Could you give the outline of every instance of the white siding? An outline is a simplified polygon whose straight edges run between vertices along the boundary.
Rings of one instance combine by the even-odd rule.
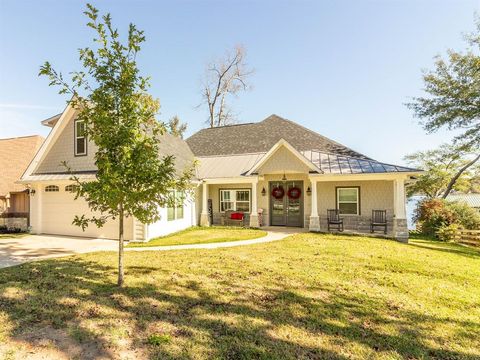
[[[184,203],[184,215],[182,219],[167,221],[167,208],[160,208],[161,215],[161,219],[153,224],[149,224],[147,228],[147,240],[157,237],[167,235],[187,228],[196,225],[197,223],[196,219],[195,200],[187,196],[187,197]]]

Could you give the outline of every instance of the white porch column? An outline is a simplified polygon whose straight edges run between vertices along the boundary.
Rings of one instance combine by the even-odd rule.
[[[202,187],[202,209],[200,217],[200,226],[207,226],[207,227],[211,225],[210,222],[208,214],[208,184],[205,182],[203,182]]]
[[[309,222],[309,231],[320,231],[320,223],[318,213],[318,206],[317,201],[318,203],[317,190],[317,180],[312,178],[310,178],[311,186],[311,212]]]
[[[257,194],[258,178],[256,178],[252,183],[252,188],[251,193],[252,197],[251,202],[250,223],[250,227],[254,228],[258,228],[259,226],[258,212],[257,203]]]
[[[396,240],[403,242],[408,242],[408,230],[406,214],[406,207],[405,184],[405,179],[395,179],[393,182],[393,198],[394,202],[393,207],[394,211],[393,218],[393,235]]]
[[[30,194],[30,224],[32,228],[32,233],[36,234],[40,234],[42,231],[42,205],[43,187],[40,183],[39,185],[32,186],[33,194]]]

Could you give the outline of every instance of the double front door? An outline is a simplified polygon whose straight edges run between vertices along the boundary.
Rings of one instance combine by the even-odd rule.
[[[274,226],[282,226],[303,227],[303,201],[304,197],[303,190],[303,181],[275,181],[270,183],[270,224]]]

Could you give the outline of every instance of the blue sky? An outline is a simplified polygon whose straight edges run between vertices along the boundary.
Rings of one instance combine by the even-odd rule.
[[[432,68],[434,55],[445,53],[448,48],[461,49],[466,48],[461,34],[473,30],[474,13],[480,9],[480,1],[455,0],[313,1],[115,1],[92,1],[102,12],[109,11],[121,33],[125,33],[130,21],[145,31],[147,39],[139,58],[142,73],[152,77],[152,94],[160,99],[162,106],[160,119],[165,120],[176,114],[188,125],[188,135],[205,126],[206,109],[195,109],[201,101],[200,81],[207,62],[221,55],[236,44],[243,44],[248,50],[248,62],[257,71],[252,78],[253,90],[240,96],[233,104],[240,122],[257,122],[274,113],[294,121],[381,161],[402,164],[404,155],[418,150],[431,148],[452,138],[447,131],[427,136],[404,104],[410,97],[422,94],[421,69]],[[67,98],[58,95],[56,89],[49,87],[46,79],[37,77],[39,66],[47,59],[56,69],[65,73],[79,69],[77,49],[91,44],[92,32],[85,27],[84,1],[0,0],[0,138],[36,134],[47,135],[49,129],[41,126],[40,121],[61,111]]]

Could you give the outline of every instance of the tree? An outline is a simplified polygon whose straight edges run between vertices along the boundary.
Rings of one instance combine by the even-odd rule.
[[[418,177],[414,183],[410,184],[407,190],[409,196],[417,194],[424,195],[430,198],[446,198],[452,190],[463,191],[467,191],[473,187],[480,173],[479,168],[476,164],[480,158],[480,156],[462,146],[444,144],[437,149],[417,152],[405,157],[406,161],[412,166],[424,169],[426,172]]]
[[[233,52],[227,52],[225,56],[207,65],[205,76],[202,86],[203,104],[207,105],[209,114],[207,123],[211,128],[230,124],[235,121],[235,116],[228,104],[228,98],[233,96],[236,97],[240,91],[246,91],[251,88],[248,84],[247,80],[253,74],[253,70],[248,68],[246,61],[246,51],[244,47],[240,46],[236,46]]]
[[[414,98],[413,102],[407,104],[422,121],[424,128],[429,132],[435,132],[441,128],[456,129],[462,130],[461,134],[455,137],[456,142],[479,149],[480,145],[480,18],[476,19],[476,32],[465,37],[469,46],[467,52],[448,51],[446,61],[440,57],[436,57],[435,69],[424,73],[423,79],[427,96]]]
[[[187,124],[186,123],[182,123],[177,115],[173,116],[168,122],[168,129],[171,134],[175,136],[179,137],[183,139],[183,136],[187,128]]]
[[[61,73],[56,72],[47,61],[41,68],[39,73],[48,77],[51,85],[60,86],[60,94],[72,93],[70,103],[78,112],[77,118],[84,121],[86,136],[96,144],[98,149],[95,155],[95,163],[98,169],[95,180],[86,182],[73,175],[73,179],[78,183],[76,198],[83,197],[87,202],[91,210],[102,215],[87,217],[83,215],[75,217],[74,223],[84,229],[91,223],[101,228],[108,219],[119,219],[119,252],[118,285],[122,286],[124,282],[123,250],[124,244],[124,218],[134,216],[143,223],[152,223],[160,218],[159,208],[172,202],[170,190],[174,188],[182,189],[186,187],[191,173],[176,174],[174,166],[174,158],[169,156],[159,159],[159,137],[166,131],[165,125],[156,121],[155,117],[159,109],[159,101],[148,94],[149,82],[147,78],[140,76],[136,61],[140,46],[145,40],[144,34],[132,24],[129,25],[128,37],[125,44],[120,41],[118,31],[112,25],[110,13],[99,18],[98,10],[88,3],[85,13],[89,20],[87,26],[96,32],[95,48],[79,49],[79,57],[84,70],[72,73],[72,78],[70,82],[65,81]]]

